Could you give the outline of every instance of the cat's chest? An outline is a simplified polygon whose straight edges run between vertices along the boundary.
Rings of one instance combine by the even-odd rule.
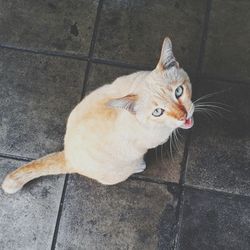
[[[168,139],[171,133],[171,131],[169,131],[166,129],[144,129],[146,130],[142,130],[141,133],[138,133],[137,136],[138,143],[140,144],[147,149],[154,148],[166,142]]]

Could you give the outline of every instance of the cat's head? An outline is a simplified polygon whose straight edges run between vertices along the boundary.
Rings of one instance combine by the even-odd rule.
[[[171,42],[169,38],[165,38],[163,44],[159,61],[155,69],[149,73],[142,79],[143,83],[132,93],[124,97],[112,100],[110,103],[111,106],[116,107],[123,108],[131,112],[140,122],[146,126],[155,127],[159,127],[166,126],[172,129],[180,128],[191,128],[193,124],[193,120],[192,116],[194,111],[194,108],[191,100],[192,92],[190,80],[186,72],[180,67],[173,54]]]

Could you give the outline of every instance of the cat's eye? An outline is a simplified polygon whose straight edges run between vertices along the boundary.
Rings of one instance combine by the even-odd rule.
[[[156,117],[157,117],[161,116],[164,112],[165,110],[161,108],[157,108],[153,111],[152,115]]]
[[[177,99],[181,97],[184,91],[183,86],[180,86],[176,88],[175,92],[175,96]]]

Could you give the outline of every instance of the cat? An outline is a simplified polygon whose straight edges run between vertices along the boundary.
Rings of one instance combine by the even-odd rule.
[[[7,193],[14,193],[21,189],[26,183],[33,179],[41,176],[71,173],[77,173],[93,179],[105,185],[112,185],[126,180],[130,175],[144,171],[146,167],[143,157],[148,150],[166,142],[173,131],[178,128],[188,129],[192,127],[194,106],[191,100],[192,92],[190,80],[186,72],[180,67],[173,54],[171,41],[167,36],[163,43],[159,61],[155,69],[151,71],[141,71],[117,78],[113,83],[102,86],[85,97],[73,110],[68,118],[63,151],[51,154],[22,166],[7,175],[2,185],[3,190]]]

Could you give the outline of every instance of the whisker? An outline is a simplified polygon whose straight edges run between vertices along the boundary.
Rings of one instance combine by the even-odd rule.
[[[194,101],[193,103],[195,103],[200,100],[203,100],[216,95],[226,92],[228,90],[223,90],[221,91],[213,92],[206,95],[202,96]]]
[[[219,116],[221,118],[226,118],[222,113],[217,110],[212,109],[208,108],[196,108],[195,110],[196,114],[197,112],[208,115],[210,118],[214,118],[213,115],[215,116]]]
[[[179,143],[176,132],[176,129],[173,133],[176,147],[177,150],[180,151],[180,148],[178,143]]]
[[[211,113],[210,113],[206,111],[202,111],[201,114],[207,116],[211,119],[213,119],[214,118]]]
[[[216,110],[217,109],[222,111],[231,112],[233,112],[231,110],[221,107],[214,105],[205,104],[203,105],[199,105],[195,106],[195,109],[200,108],[207,108],[211,110]]]
[[[231,106],[227,104],[221,102],[217,102],[213,101],[215,102],[210,101],[208,102],[199,102],[193,105],[195,106],[199,105],[206,104],[216,105],[222,107],[227,107],[231,108]]]
[[[179,132],[179,128],[177,128],[176,131],[180,138],[183,139],[184,138],[183,135]]]
[[[231,106],[224,103],[216,102],[200,102],[202,103],[198,103],[194,104],[195,107],[200,106],[209,105],[220,108],[226,108],[224,107],[231,108]]]
[[[163,155],[163,149],[162,151],[163,145],[161,145],[160,148],[161,162],[164,166]]]

